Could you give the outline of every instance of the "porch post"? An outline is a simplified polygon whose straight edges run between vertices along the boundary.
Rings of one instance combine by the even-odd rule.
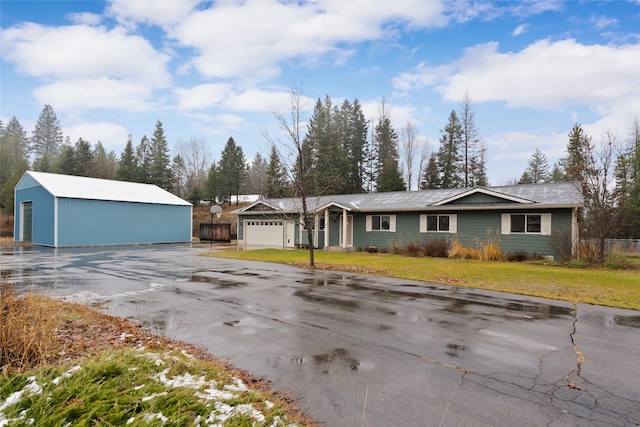
[[[329,209],[327,208],[324,213],[324,248],[329,248]]]
[[[347,227],[348,223],[347,210],[343,208],[342,223],[342,248],[346,249],[347,247]]]

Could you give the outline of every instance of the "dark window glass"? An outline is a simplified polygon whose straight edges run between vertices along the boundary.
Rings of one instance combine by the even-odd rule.
[[[390,230],[390,217],[388,216],[381,216],[380,219],[380,229],[383,230]]]
[[[381,216],[375,215],[371,217],[371,222],[372,230],[380,230],[380,217]]]
[[[511,232],[514,233],[524,233],[525,231],[525,215],[511,215]]]
[[[438,229],[438,216],[436,215],[428,215],[427,218],[427,231],[437,231]]]
[[[527,215],[527,233],[540,233],[541,231],[541,215]]]
[[[442,216],[438,216],[438,230],[441,231],[449,231],[449,227],[450,217],[447,215],[440,215]]]

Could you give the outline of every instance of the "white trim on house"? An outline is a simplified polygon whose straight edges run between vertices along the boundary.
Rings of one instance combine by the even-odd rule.
[[[501,216],[501,234],[505,235],[516,234],[530,234],[547,235],[551,235],[551,213],[537,213],[519,212],[517,213],[503,213]],[[527,215],[540,215],[541,219],[540,232],[530,232],[526,231],[517,233],[511,231],[511,219],[512,215],[525,215],[525,219]],[[526,226],[526,219],[525,221],[525,228]]]
[[[490,190],[485,188],[477,187],[456,195],[447,198],[439,201],[430,206],[441,206],[471,195],[474,194],[479,193],[491,196],[502,199],[508,200],[516,203],[531,204],[536,202],[522,198],[508,195],[504,193],[499,192]]]

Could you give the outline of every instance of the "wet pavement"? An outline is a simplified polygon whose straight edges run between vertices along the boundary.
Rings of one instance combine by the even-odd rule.
[[[156,333],[205,346],[215,356],[227,359],[239,368],[271,381],[275,389],[288,390],[311,417],[328,426],[640,426],[640,312],[568,303],[479,290],[353,274],[299,269],[275,264],[218,259],[198,256],[209,249],[178,245],[59,249],[24,247],[2,250],[1,277],[23,289],[42,290],[57,296],[101,303],[105,312],[139,321]]]

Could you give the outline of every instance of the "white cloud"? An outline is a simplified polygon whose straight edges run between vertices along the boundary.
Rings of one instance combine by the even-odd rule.
[[[255,88],[251,88],[240,93],[234,94],[224,101],[225,107],[235,111],[252,112],[269,113],[278,108],[283,109],[289,102],[291,98],[291,92],[286,90],[279,90],[268,91]],[[313,99],[303,96],[301,100],[308,110],[312,109],[315,102]]]
[[[42,86],[35,89],[33,94],[38,103],[54,105],[56,109],[62,111],[75,109],[80,110],[104,108],[118,109],[131,112],[149,111],[150,106],[147,100],[150,96],[150,89],[136,82],[128,81],[121,81],[105,78],[91,79],[68,81],[63,81]]]
[[[175,91],[179,99],[178,108],[182,110],[200,109],[210,107],[220,103],[229,93],[233,85],[221,83],[209,83],[195,86],[191,88],[177,88]]]
[[[111,0],[107,10],[107,14],[114,17],[120,23],[127,26],[131,26],[137,23],[142,23],[154,25],[158,25],[162,27],[172,25],[180,21],[190,13],[198,4],[200,0],[137,0],[133,1],[129,0]]]
[[[139,83],[155,87],[164,87],[170,83],[171,77],[165,67],[169,60],[168,56],[155,50],[144,38],[134,35],[128,35],[122,27],[109,30],[102,27],[93,27],[84,25],[49,27],[31,23],[26,23],[5,30],[2,34],[3,55],[8,60],[16,64],[17,68],[29,75],[45,78],[95,78],[102,76],[113,78],[136,79]]]
[[[584,45],[570,39],[554,42],[543,40],[530,45],[521,51],[502,53],[498,52],[498,44],[494,42],[479,45],[466,49],[462,57],[446,66],[432,68],[421,65],[412,73],[401,74],[393,82],[398,89],[406,90],[428,86],[435,86],[447,100],[460,100],[467,89],[477,102],[494,101],[504,101],[511,107],[526,107],[549,110],[559,110],[571,105],[587,105],[595,111],[602,108],[604,112],[612,109],[618,104],[637,97],[640,66],[638,59],[638,45],[611,46],[597,45]]]
[[[528,30],[529,25],[527,24],[521,24],[517,26],[512,33],[512,36],[516,37],[523,34],[527,32]]]
[[[614,27],[618,24],[618,20],[614,18],[610,18],[603,16],[593,16],[589,19],[589,23],[595,27],[596,29],[601,30],[610,27]]]
[[[102,17],[97,14],[86,12],[80,13],[71,13],[66,16],[69,20],[75,24],[84,24],[92,26],[96,26],[102,21]]]
[[[413,2],[379,2],[373,7],[365,7],[366,3],[325,1],[314,3],[282,3],[271,0],[240,2],[220,2],[207,9],[196,11],[169,31],[169,35],[184,46],[195,48],[199,55],[190,62],[205,77],[237,78],[250,77],[261,79],[272,78],[280,74],[279,63],[284,60],[297,60],[314,63],[318,56],[331,55],[334,63],[342,61],[352,53],[346,44],[374,40],[382,40],[393,34],[394,25],[404,25],[410,28],[442,26],[446,23],[440,2],[425,2],[417,4]]]
[[[126,145],[129,133],[126,128],[117,124],[106,122],[86,122],[66,127],[63,130],[64,135],[69,137],[71,143],[75,143],[80,137],[94,145],[100,141],[108,152],[113,150],[118,157]]]

